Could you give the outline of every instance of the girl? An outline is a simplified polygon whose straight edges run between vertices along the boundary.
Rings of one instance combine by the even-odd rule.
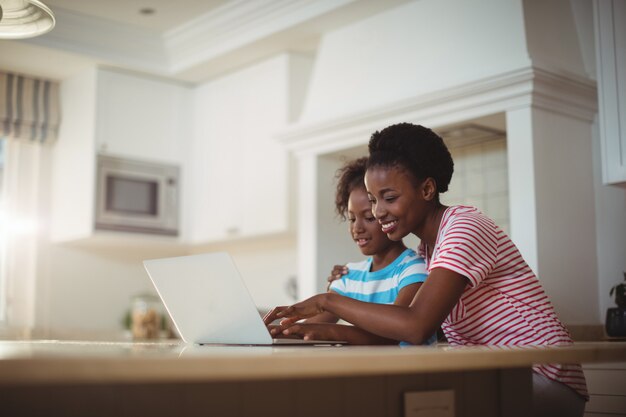
[[[348,163],[338,171],[338,181],[335,200],[336,212],[345,220],[349,220],[349,232],[362,253],[369,257],[361,262],[348,264],[349,272],[343,277],[331,283],[328,291],[366,302],[393,304],[408,306],[426,277],[425,261],[412,250],[408,249],[400,240],[391,241],[381,230],[372,212],[372,208],[364,184],[367,158],[361,158]],[[397,340],[378,336],[353,326],[337,325],[337,316],[328,312],[322,312],[300,324],[302,329],[306,329],[306,338],[320,340],[341,340],[353,344],[398,344]]]
[[[306,331],[296,323],[299,319],[322,312],[329,312],[374,334],[415,344],[421,343],[440,326],[451,345],[545,346],[572,344],[571,337],[557,317],[540,283],[509,237],[488,218],[473,207],[459,206],[446,207],[439,202],[439,194],[447,191],[453,171],[453,161],[442,139],[429,129],[406,123],[391,126],[373,134],[369,144],[370,155],[365,181],[373,212],[382,230],[392,240],[399,240],[411,233],[422,239],[418,252],[427,259],[428,278],[409,306],[367,304],[331,293],[318,295],[289,307],[277,307],[269,316],[282,318],[281,328],[284,334],[306,335]],[[585,378],[579,365],[550,364],[533,366],[533,408],[536,415],[582,415],[587,394]]]

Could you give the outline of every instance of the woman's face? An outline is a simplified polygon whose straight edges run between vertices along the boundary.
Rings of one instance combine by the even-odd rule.
[[[371,256],[383,251],[393,244],[382,231],[380,225],[372,213],[372,207],[367,193],[364,187],[358,187],[351,191],[348,201],[348,212],[349,230],[352,237],[363,254],[367,256]]]
[[[367,170],[365,177],[365,183],[372,206],[372,211],[383,231],[389,239],[397,241],[411,233],[415,233],[421,227],[427,212],[427,201],[422,197],[421,186],[416,186],[410,173],[403,169],[395,167],[374,167]]]

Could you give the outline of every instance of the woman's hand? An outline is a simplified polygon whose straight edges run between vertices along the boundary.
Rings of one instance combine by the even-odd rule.
[[[268,325],[267,327],[271,334],[273,338],[290,339],[300,339],[304,338],[300,335],[295,333],[291,334],[288,332],[283,334],[283,330],[279,325],[275,325],[271,324],[273,325]]]
[[[306,340],[318,340],[331,341],[338,340],[335,330],[338,326],[336,324],[322,323],[295,323],[281,332],[281,335],[287,337],[297,337]]]
[[[277,334],[299,320],[309,318],[321,313],[324,311],[322,307],[326,294],[319,294],[291,306],[278,306],[271,310],[263,319],[267,327],[276,319],[282,319],[280,323],[280,328],[273,327],[269,329],[272,334]]]
[[[330,284],[331,285],[333,281],[341,279],[344,274],[345,276],[348,272],[348,267],[344,265],[335,265],[332,270],[330,275],[327,279],[328,282],[327,287],[327,292],[330,288]]]

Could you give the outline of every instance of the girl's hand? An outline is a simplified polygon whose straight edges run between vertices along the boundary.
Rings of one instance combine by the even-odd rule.
[[[345,276],[348,272],[348,270],[347,266],[343,265],[335,265],[332,270],[330,275],[327,279],[328,283],[327,286],[327,290],[329,290],[331,285],[333,281],[341,279],[344,274]]]
[[[322,307],[326,294],[319,294],[308,299],[291,306],[278,306],[271,310],[263,319],[267,327],[276,319],[282,319],[280,323],[280,332],[299,320],[312,317],[324,311]],[[269,329],[272,334],[279,334],[279,329],[275,328]]]

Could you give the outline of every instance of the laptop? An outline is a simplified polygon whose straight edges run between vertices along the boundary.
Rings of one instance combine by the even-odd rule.
[[[142,262],[157,292],[184,342],[198,344],[241,345],[337,345],[346,342],[276,338],[273,339],[266,327],[247,288],[230,255],[225,252],[216,252],[195,255],[147,260]]]

